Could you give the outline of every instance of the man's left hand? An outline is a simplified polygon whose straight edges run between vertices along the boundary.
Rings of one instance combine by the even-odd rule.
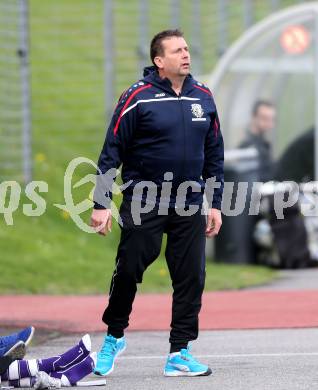
[[[206,238],[210,238],[218,234],[222,224],[222,220],[221,211],[217,209],[213,208],[212,208],[208,210],[207,220],[206,233]]]

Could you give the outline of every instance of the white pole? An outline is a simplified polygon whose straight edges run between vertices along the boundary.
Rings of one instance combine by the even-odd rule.
[[[314,61],[314,66],[315,72],[314,70],[315,90],[315,103],[314,101],[315,107],[314,106],[315,115],[315,144],[314,151],[315,149],[314,162],[314,175],[316,182],[318,179],[318,39],[314,39],[314,46],[315,44],[314,53],[315,56]],[[315,37],[317,37],[318,35],[318,11],[316,8],[315,10]]]
[[[30,80],[29,59],[29,25],[28,4],[28,0],[20,0],[19,4],[20,6],[20,47],[18,51],[18,54],[20,58],[21,82],[22,104],[22,158],[24,183],[29,183],[32,179],[32,167],[31,124]]]
[[[113,33],[113,4],[112,0],[104,0],[104,35],[105,65],[105,93],[106,109],[107,121],[111,117],[112,113],[115,95],[114,78],[115,78],[114,69],[114,58]]]

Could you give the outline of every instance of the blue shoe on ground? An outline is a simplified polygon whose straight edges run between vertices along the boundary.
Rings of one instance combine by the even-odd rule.
[[[20,356],[21,354],[21,350],[27,346],[30,342],[33,336],[34,332],[34,327],[28,327],[17,333],[14,333],[7,336],[0,337],[0,356]],[[15,354],[14,350],[20,351],[18,354]]]
[[[20,340],[20,333],[14,333],[7,336],[0,336],[0,357],[10,357],[14,360],[23,358],[26,352],[26,345],[24,341],[23,342],[24,339],[29,343],[32,337],[31,333],[27,333],[29,334],[28,338],[24,332]],[[34,331],[34,329],[33,328],[32,335]]]
[[[95,374],[101,376],[106,376],[113,372],[115,359],[126,349],[126,342],[124,337],[117,339],[110,335],[105,335],[104,342],[100,352],[98,353],[97,358],[97,362],[94,371]]]
[[[188,348],[186,349],[182,349],[178,352],[169,354],[164,371],[164,375],[172,377],[181,376],[207,376],[212,374],[212,370],[206,365],[202,364],[195,359],[190,353]]]
[[[22,341],[27,347],[29,345],[33,337],[34,333],[34,327],[30,326],[31,327],[28,327],[15,334],[17,338],[18,341]]]

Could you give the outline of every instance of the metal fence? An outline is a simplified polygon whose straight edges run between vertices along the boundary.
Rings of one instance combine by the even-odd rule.
[[[28,59],[28,9],[26,1],[12,0],[14,1],[0,2],[0,178],[4,177],[21,180],[30,181],[32,169],[31,162],[31,125],[29,104],[30,98],[30,85]]]
[[[193,66],[192,73],[196,76],[211,72],[218,59],[227,49],[247,28],[276,10],[301,2],[296,0],[174,0],[89,0],[0,0],[0,179],[23,180],[27,182],[31,179],[33,170],[35,177],[49,176],[53,184],[71,158],[80,154],[95,159],[105,135],[105,124],[121,91],[142,76],[142,68],[150,63],[148,54],[150,38],[160,30],[179,27],[184,31],[192,53]]]

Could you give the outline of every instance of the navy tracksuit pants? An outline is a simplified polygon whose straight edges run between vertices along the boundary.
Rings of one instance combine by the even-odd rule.
[[[141,225],[135,225],[131,213],[131,203],[125,199],[120,208],[120,213],[123,223],[121,230],[121,236],[116,259],[116,266],[111,282],[108,306],[103,315],[103,320],[108,326],[108,332],[116,337],[122,337],[124,329],[129,325],[129,317],[137,289],[137,284],[142,282],[143,273],[150,264],[155,261],[160,252],[163,234],[167,233],[167,243],[165,255],[173,286],[173,299],[171,329],[169,342],[173,345],[185,345],[190,341],[196,339],[198,335],[198,315],[201,308],[201,301],[205,279],[205,238],[206,218],[201,213],[201,209],[192,216],[179,216],[174,208],[169,208],[168,215],[158,215],[157,208],[147,213],[141,215]]]

